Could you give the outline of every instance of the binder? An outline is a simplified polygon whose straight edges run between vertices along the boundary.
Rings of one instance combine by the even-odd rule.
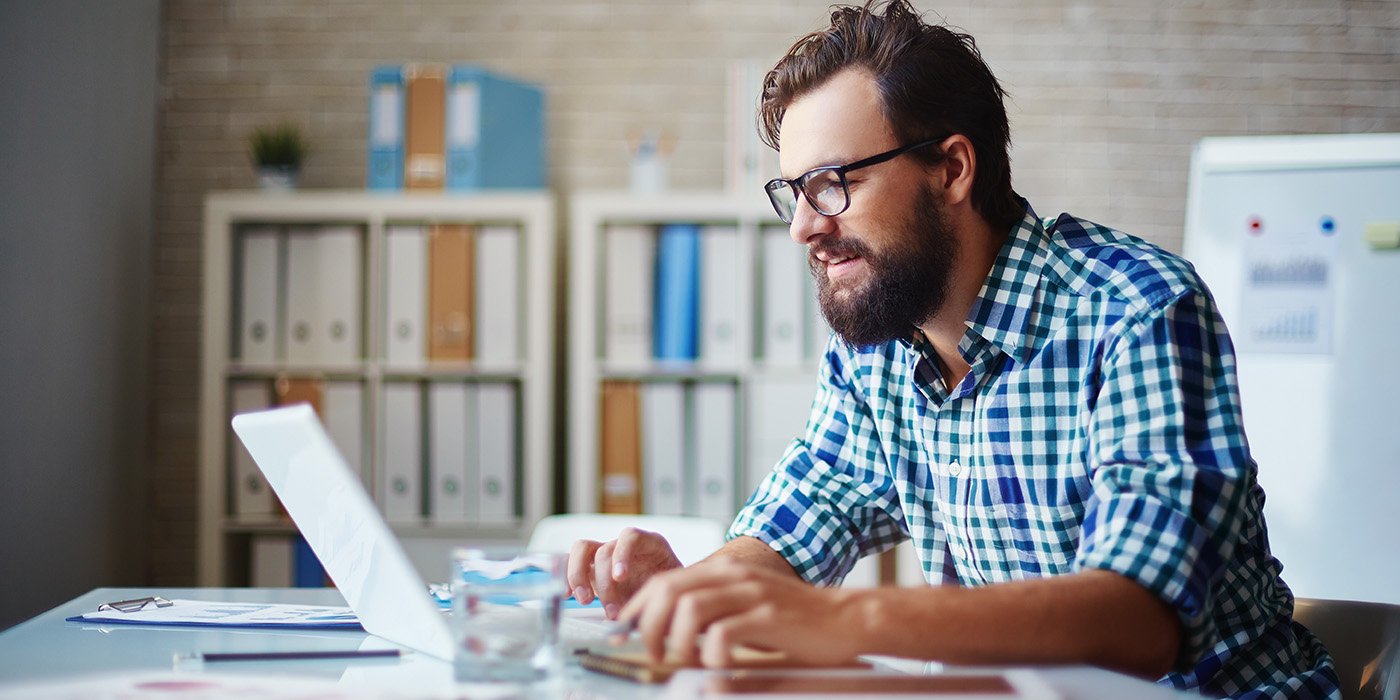
[[[726,97],[726,185],[729,192],[745,195],[758,191],[768,180],[779,175],[776,152],[762,142],[758,129],[758,104],[766,69],[763,62],[757,59],[736,59],[727,64]]]
[[[802,279],[806,266],[803,248],[793,243],[785,227],[765,226],[761,231],[763,263],[762,332],[764,361],[770,365],[801,365],[805,359],[804,312],[805,306],[803,302],[806,291]]]
[[[696,483],[695,492],[695,515],[725,522],[733,519],[737,506],[735,486],[737,467],[736,418],[736,388],[734,384],[721,382],[702,382],[694,386],[694,446]]]
[[[642,456],[641,452],[640,387],[636,381],[604,381],[600,388],[601,415],[600,424],[600,480],[599,511],[603,513],[637,514],[642,512],[640,487]]]
[[[405,168],[405,188],[411,190],[442,190],[445,180],[444,122],[445,118],[445,68],[437,64],[412,64],[405,69],[407,116]]]
[[[740,237],[737,227],[730,225],[711,225],[702,230],[700,262],[701,282],[699,360],[707,366],[728,368],[739,365],[743,358],[740,328],[741,321],[740,294]]]
[[[751,493],[775,466],[793,440],[803,436],[816,390],[815,380],[772,377],[761,377],[752,381],[748,403],[747,423],[750,427],[746,471],[747,477],[746,492]]]
[[[473,245],[471,227],[463,225],[434,225],[429,234],[429,359],[438,361],[447,360],[467,361],[472,358],[472,295]]]
[[[510,384],[482,384],[477,387],[480,459],[479,464],[480,484],[478,493],[480,521],[484,524],[507,524],[516,520],[517,476],[519,472],[518,445],[518,416],[515,386]]]
[[[368,475],[365,470],[363,457],[365,440],[364,399],[363,385],[359,381],[340,380],[324,382],[322,392],[322,410],[320,415],[331,438],[350,466],[361,478],[362,482],[369,488]]]
[[[291,537],[292,547],[292,562],[293,586],[302,588],[315,587],[325,587],[328,583],[328,578],[325,571],[316,555],[305,538],[298,534]]]
[[[535,86],[493,74],[476,65],[455,65],[450,69],[447,80],[447,164],[446,187],[453,190],[474,190],[498,188],[537,189],[545,187],[545,128],[542,90]]]
[[[429,385],[429,515],[433,522],[443,524],[463,524],[475,519],[478,455],[475,447],[480,439],[477,433],[475,388],[461,382],[436,382]]]
[[[481,226],[477,231],[475,256],[475,337],[477,362],[482,365],[508,365],[518,361],[520,344],[521,290],[520,250],[521,240],[519,231],[515,226]]]
[[[643,511],[648,514],[665,515],[685,515],[686,475],[686,392],[684,384],[677,382],[649,382],[641,386],[641,406]]]
[[[395,226],[387,229],[385,240],[385,359],[388,364],[396,366],[412,366],[421,364],[426,357],[425,334],[427,307],[427,243],[425,229],[414,226]]]
[[[373,190],[400,190],[404,185],[405,129],[405,90],[402,66],[394,65],[378,66],[372,71],[370,81],[370,102],[368,148],[367,187]]]
[[[264,519],[272,517],[277,511],[275,496],[258,466],[236,435],[229,429],[229,436],[233,514],[239,518]],[[267,409],[273,405],[272,382],[260,380],[235,380],[230,383],[229,390],[231,415]]]
[[[422,518],[422,492],[421,487],[423,467],[422,422],[422,399],[420,386],[415,383],[397,382],[384,385],[384,443],[379,500],[387,521],[394,523],[420,523]]]
[[[322,329],[319,320],[320,312],[319,305],[320,247],[316,229],[309,227],[293,227],[288,229],[286,244],[287,259],[285,309],[283,336],[286,340],[286,359],[289,363],[314,364],[321,361]]]
[[[237,335],[238,345],[232,355],[246,364],[274,363],[280,354],[278,348],[279,269],[281,256],[278,229],[269,227],[247,228],[240,237],[239,276],[239,329]]]
[[[261,588],[278,588],[291,587],[293,583],[293,545],[291,537],[286,535],[256,535],[251,537],[250,548],[250,557],[249,586]]]
[[[325,226],[317,233],[318,263],[315,332],[319,340],[317,354],[320,362],[348,364],[358,362],[363,356],[362,328],[363,308],[363,239],[358,228],[347,226]]]
[[[659,360],[693,361],[697,355],[697,338],[699,307],[699,277],[700,229],[696,225],[671,223],[660,227],[657,257],[654,338],[654,355]]]
[[[604,268],[605,291],[604,310],[604,348],[606,360],[612,363],[629,364],[649,364],[651,360],[653,280],[656,251],[656,234],[652,227],[640,225],[611,225],[604,232],[605,259]]]
[[[273,383],[278,406],[300,403],[309,403],[320,418],[324,421],[323,404],[323,382],[320,378],[308,377],[297,377],[281,376]]]

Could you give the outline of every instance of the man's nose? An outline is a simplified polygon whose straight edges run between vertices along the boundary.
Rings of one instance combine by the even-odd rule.
[[[797,200],[789,229],[790,237],[798,244],[807,245],[813,242],[816,238],[832,232],[835,225],[834,217],[825,216],[817,212],[808,201],[805,196],[800,196]]]

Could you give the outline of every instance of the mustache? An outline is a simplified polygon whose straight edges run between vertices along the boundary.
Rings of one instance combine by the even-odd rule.
[[[819,254],[829,259],[836,259],[848,257],[869,257],[870,250],[863,242],[851,240],[837,240],[833,241],[823,241],[809,245],[808,249],[809,263],[816,265],[822,264],[818,258]]]

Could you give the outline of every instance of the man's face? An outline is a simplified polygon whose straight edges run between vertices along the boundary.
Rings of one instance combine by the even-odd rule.
[[[867,345],[910,336],[913,326],[931,319],[945,301],[949,277],[957,256],[957,242],[925,170],[907,155],[847,174],[850,208],[834,218],[817,214],[806,201],[799,202],[790,231],[795,241],[807,245],[823,314],[833,329],[849,344]],[[792,103],[785,113],[781,128],[780,161],[784,177],[794,178],[816,167],[845,164],[904,145],[896,142],[882,113],[875,83],[864,71],[848,70]]]

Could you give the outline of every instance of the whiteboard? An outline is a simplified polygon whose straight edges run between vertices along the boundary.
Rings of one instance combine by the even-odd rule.
[[[1400,134],[1204,139],[1193,151],[1184,252],[1210,288],[1235,343],[1244,426],[1266,495],[1265,516],[1274,555],[1283,563],[1282,577],[1297,596],[1400,603],[1400,311],[1400,249],[1368,245],[1366,227],[1400,226]]]

